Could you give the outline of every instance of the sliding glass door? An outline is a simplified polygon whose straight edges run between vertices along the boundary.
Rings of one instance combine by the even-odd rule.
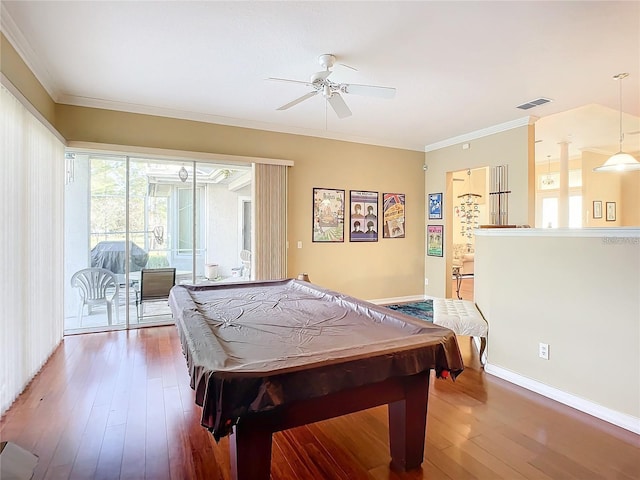
[[[66,190],[65,262],[68,281],[65,297],[65,333],[72,333],[118,329],[172,323],[172,317],[167,302],[167,293],[173,284],[189,284],[243,281],[240,254],[242,246],[251,244],[250,216],[246,215],[246,204],[251,194],[251,168],[189,161],[107,155],[96,153],[68,152],[67,156],[74,168]]]

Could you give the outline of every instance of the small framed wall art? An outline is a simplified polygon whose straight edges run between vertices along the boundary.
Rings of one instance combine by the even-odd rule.
[[[320,188],[313,188],[313,242],[344,242],[345,190]]]
[[[378,192],[362,191],[352,191],[350,193],[350,236],[349,238],[351,242],[367,242],[378,241]]]
[[[443,257],[443,225],[427,225],[427,255],[432,256]]]
[[[602,201],[593,201],[593,218],[596,219],[601,219],[602,217]]]
[[[606,221],[616,221],[616,202],[606,202]]]
[[[438,219],[442,219],[442,193],[429,193],[428,196],[428,219],[431,220]]]
[[[405,238],[405,194],[395,193],[383,193],[383,238]]]

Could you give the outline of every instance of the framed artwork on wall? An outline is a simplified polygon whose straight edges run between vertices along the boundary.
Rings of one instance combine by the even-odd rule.
[[[616,221],[616,202],[606,202],[606,221]]]
[[[344,242],[344,237],[345,190],[320,188],[313,188],[313,242]]]
[[[443,225],[427,225],[427,255],[432,256],[443,257]]]
[[[395,193],[383,193],[383,238],[405,238],[405,194]]]
[[[378,241],[378,192],[362,191],[352,191],[350,193],[350,236],[349,238],[351,242],[367,242]]]
[[[428,220],[438,219],[442,219],[442,193],[429,193],[428,196]]]
[[[602,201],[593,201],[593,218],[596,219],[601,219],[602,217]]]

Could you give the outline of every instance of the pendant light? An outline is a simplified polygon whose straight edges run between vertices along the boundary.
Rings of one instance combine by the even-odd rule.
[[[184,164],[179,171],[178,174],[179,179],[184,183],[188,178],[188,172],[184,166]]]
[[[554,184],[555,182],[554,178],[551,176],[550,171],[550,155],[547,155],[548,163],[547,174],[543,180],[542,179],[542,184],[546,186],[550,186]]]
[[[635,170],[640,170],[640,162],[631,155],[623,152],[622,149],[623,138],[622,121],[622,80],[628,76],[628,73],[621,73],[612,77],[620,82],[620,86],[619,101],[620,105],[619,118],[620,133],[619,140],[619,152],[612,156],[602,165],[593,169],[596,172],[621,172]]]

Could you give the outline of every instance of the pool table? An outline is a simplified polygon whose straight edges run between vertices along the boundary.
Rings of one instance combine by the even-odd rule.
[[[169,302],[181,341],[197,403],[202,407],[202,425],[211,431],[215,439],[230,435],[232,478],[243,480],[269,479],[272,433],[388,403],[391,469],[403,471],[419,467],[423,460],[430,373],[434,369],[437,377],[455,378],[464,368],[455,335],[449,330],[358,299],[305,282],[289,279],[275,281],[212,285],[179,285],[171,290]]]

